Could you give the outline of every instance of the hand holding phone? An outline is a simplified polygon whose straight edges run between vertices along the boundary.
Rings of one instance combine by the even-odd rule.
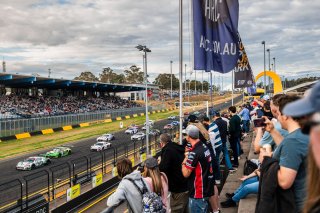
[[[254,126],[255,127],[265,127],[266,126],[265,121],[265,119],[263,118],[258,118],[253,120]]]

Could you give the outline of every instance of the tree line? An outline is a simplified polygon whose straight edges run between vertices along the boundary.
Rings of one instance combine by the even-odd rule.
[[[79,76],[74,78],[74,80],[80,80],[92,82],[111,83],[141,84],[144,83],[144,73],[141,68],[136,66],[137,65],[132,65],[129,69],[125,69],[123,73],[119,74],[115,73],[113,69],[109,67],[103,69],[101,73],[96,77],[92,72],[88,71],[82,72]],[[202,91],[202,87],[204,92],[206,92],[210,89],[208,81],[202,81],[204,82],[192,80],[187,79],[187,80],[183,82],[183,90],[194,90],[196,85],[197,91]],[[160,89],[167,90],[171,90],[171,74],[160,74],[154,79],[153,83],[159,86]],[[172,75],[172,90],[179,90],[179,79],[174,75]],[[214,86],[212,90],[217,91],[221,88]]]

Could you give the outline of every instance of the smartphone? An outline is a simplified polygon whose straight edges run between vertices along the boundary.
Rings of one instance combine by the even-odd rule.
[[[258,118],[253,120],[254,126],[255,127],[265,127],[266,126],[265,121],[265,119],[263,118]]]

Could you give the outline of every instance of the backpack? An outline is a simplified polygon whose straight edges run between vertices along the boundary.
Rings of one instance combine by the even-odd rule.
[[[245,161],[243,173],[244,175],[248,175],[255,171],[258,167],[258,165],[250,160],[246,158],[246,163]]]
[[[133,184],[141,194],[142,196],[143,213],[144,212],[157,213],[165,213],[166,211],[166,209],[164,207],[161,196],[153,192],[149,192],[143,180],[141,179],[143,186],[142,190],[140,189],[134,181],[134,180],[127,178],[127,180],[128,180],[133,183]]]

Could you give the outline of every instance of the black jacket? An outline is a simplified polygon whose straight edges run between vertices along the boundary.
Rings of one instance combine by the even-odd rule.
[[[278,171],[280,168],[279,163],[277,160],[270,157],[265,157],[261,165],[260,169],[261,173],[259,181],[259,190],[255,213],[271,213],[296,212],[296,209],[293,188],[286,190],[282,189],[278,184],[278,180],[277,175]]]
[[[182,170],[182,163],[184,159],[184,151],[185,153],[184,147],[173,142],[170,142],[164,146],[161,151],[161,161],[159,165],[159,167],[160,171],[165,173],[167,175],[169,184],[169,191],[175,193],[179,193],[188,191],[187,184],[187,179],[183,177]]]
[[[226,121],[225,121],[220,117],[218,118],[214,121],[218,127],[221,139],[223,143],[226,143],[227,139],[228,131],[228,125]]]

